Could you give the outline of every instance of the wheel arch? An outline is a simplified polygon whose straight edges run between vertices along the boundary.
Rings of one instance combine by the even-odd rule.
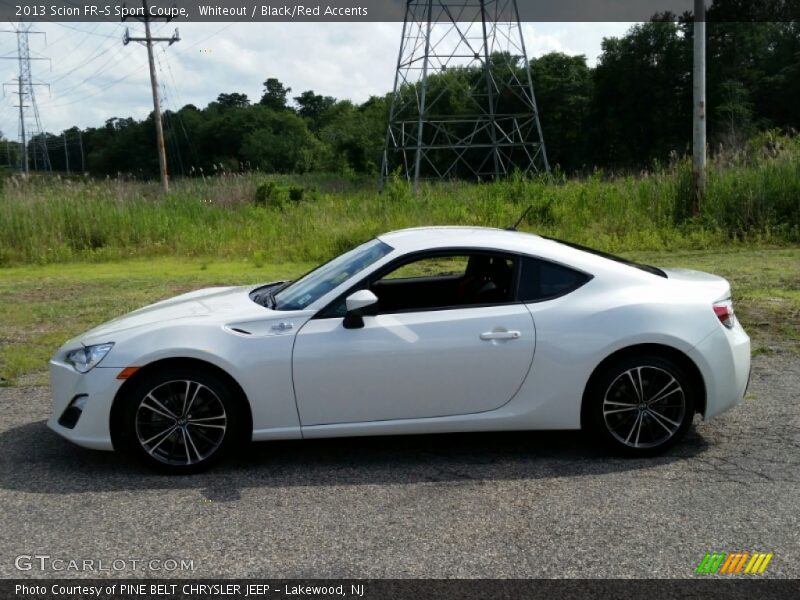
[[[585,429],[587,414],[587,398],[589,393],[596,381],[607,368],[616,361],[632,356],[647,354],[658,356],[673,361],[686,371],[691,378],[698,392],[695,411],[704,415],[706,410],[707,391],[705,381],[699,368],[689,356],[680,350],[668,345],[655,343],[642,343],[625,347],[614,352],[606,357],[595,367],[584,388],[581,405],[581,427]]]
[[[109,422],[112,444],[115,449],[120,447],[119,439],[120,429],[119,425],[122,418],[122,400],[128,390],[145,377],[158,370],[167,367],[183,367],[198,368],[207,372],[211,372],[225,381],[235,393],[236,399],[242,411],[243,428],[252,435],[253,428],[252,409],[248,398],[241,385],[227,371],[212,363],[197,358],[181,357],[171,357],[153,361],[138,369],[132,376],[128,378],[118,390],[114,398],[110,413]]]

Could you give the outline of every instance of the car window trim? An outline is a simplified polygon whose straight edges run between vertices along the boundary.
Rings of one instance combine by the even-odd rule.
[[[443,256],[465,254],[480,254],[510,258],[513,262],[512,299],[505,302],[492,303],[476,305],[459,305],[429,308],[425,310],[415,309],[408,309],[384,312],[378,314],[402,314],[436,312],[447,310],[470,309],[523,304],[518,295],[521,268],[523,255],[506,250],[487,248],[450,247],[431,250],[423,250],[411,252],[398,257],[365,276],[358,282],[340,294],[314,315],[311,319],[343,318],[335,315],[328,314],[336,305],[356,291],[364,289],[390,272],[412,262],[428,258]]]

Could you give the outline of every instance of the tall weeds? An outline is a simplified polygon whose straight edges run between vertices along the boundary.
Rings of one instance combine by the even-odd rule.
[[[156,184],[136,181],[60,179],[56,177],[5,178],[0,196],[0,265],[110,259],[162,255],[239,257],[259,261],[321,261],[380,232],[409,226],[450,224],[504,227],[514,223],[528,206],[533,206],[521,229],[561,237],[611,251],[705,248],[716,245],[753,242],[800,243],[800,138],[780,138],[771,145],[765,143],[743,156],[716,160],[709,171],[707,196],[697,217],[687,211],[692,180],[686,160],[634,176],[609,177],[600,172],[581,180],[526,179],[519,176],[491,184],[448,183],[424,185],[415,195],[404,182],[390,181],[380,195],[375,181],[319,175],[277,178],[278,184],[302,189],[302,200],[255,205],[256,188],[267,180],[263,174],[229,175],[176,180],[168,198],[159,198]]]

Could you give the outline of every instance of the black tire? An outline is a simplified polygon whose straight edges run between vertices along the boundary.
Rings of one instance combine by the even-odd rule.
[[[665,358],[657,355],[639,355],[622,358],[612,364],[592,380],[584,400],[584,424],[591,434],[606,448],[614,453],[635,457],[641,457],[657,455],[669,449],[683,437],[693,421],[697,395],[693,380],[680,366]]]
[[[150,467],[169,474],[189,474],[205,470],[225,456],[240,439],[249,438],[242,429],[243,422],[239,397],[226,381],[212,373],[190,367],[173,366],[164,368],[147,374],[131,386],[120,399],[123,403],[117,438],[123,451]]]

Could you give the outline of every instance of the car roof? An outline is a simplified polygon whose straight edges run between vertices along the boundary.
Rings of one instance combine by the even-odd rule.
[[[412,228],[394,231],[377,236],[383,241],[399,251],[403,252],[450,247],[482,248],[513,251],[518,252],[523,247],[531,251],[546,240],[534,234],[493,228],[479,227],[447,226],[432,226]]]
[[[419,251],[443,248],[471,248],[496,250],[535,256],[564,264],[593,273],[600,271],[609,271],[630,277],[641,277],[644,272],[595,254],[531,233],[483,227],[445,226],[432,226],[399,230],[380,235],[377,238],[386,243],[402,254]]]

